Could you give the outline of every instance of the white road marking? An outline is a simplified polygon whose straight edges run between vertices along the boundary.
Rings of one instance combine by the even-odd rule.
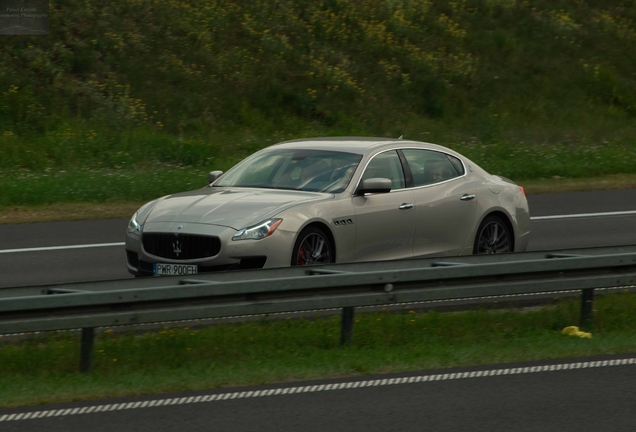
[[[605,212],[593,213],[575,214],[563,215],[541,216],[531,217],[530,220],[549,220],[562,219],[577,218],[592,217],[613,216],[632,215],[636,215],[636,211],[620,211],[616,212]]]
[[[48,247],[30,248],[10,249],[0,250],[0,254],[5,253],[35,252],[44,251],[64,250],[69,249],[76,249],[91,248],[104,247],[123,246],[126,244],[123,242],[118,242],[116,243],[87,244],[85,245],[76,245],[60,246]]]
[[[7,253],[33,252],[44,251],[66,250],[69,249],[95,248],[100,247],[115,247],[124,246],[125,242],[119,242],[115,243],[108,243],[94,244],[76,245],[60,246],[46,247],[30,248],[10,249],[0,250],[0,254]],[[574,214],[562,215],[540,216],[531,217],[530,220],[550,220],[576,218],[591,217],[616,216],[627,215],[636,215],[636,211],[620,211],[618,212],[602,212],[596,213]]]
[[[596,368],[636,364],[636,357],[633,358],[567,363],[514,368],[498,368],[469,372],[434,374],[398,378],[375,380],[361,380],[337,384],[321,385],[313,385],[252,391],[241,391],[175,399],[159,399],[150,401],[125,403],[109,405],[97,405],[81,408],[65,408],[57,410],[42,410],[23,413],[3,414],[0,418],[0,422],[27,420],[52,416],[66,416],[96,412],[128,410],[155,407],[165,405],[188,404],[217,401],[224,401],[229,399],[242,398],[266,397],[299,393],[313,393],[321,391],[335,391],[363,387],[371,387],[417,383],[436,381],[479,378],[506,375],[519,375],[546,372],[552,372],[588,368]]]

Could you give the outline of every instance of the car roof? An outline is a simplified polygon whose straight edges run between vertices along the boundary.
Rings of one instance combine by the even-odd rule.
[[[309,138],[292,140],[279,143],[268,147],[268,149],[276,148],[305,149],[317,149],[364,154],[373,153],[375,150],[394,147],[399,143],[399,147],[406,148],[410,147],[425,148],[433,150],[452,151],[450,149],[434,144],[416,141],[392,138],[366,137],[322,137],[320,138]]]

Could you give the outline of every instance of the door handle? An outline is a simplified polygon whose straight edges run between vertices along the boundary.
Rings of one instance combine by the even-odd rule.
[[[465,194],[459,199],[463,201],[468,201],[474,199],[476,196],[473,194]]]
[[[403,210],[407,210],[412,208],[415,206],[411,203],[404,203],[398,207],[400,208],[398,209]]]

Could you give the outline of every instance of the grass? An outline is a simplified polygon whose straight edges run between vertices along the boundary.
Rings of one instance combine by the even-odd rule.
[[[205,328],[168,329],[144,334],[103,332],[96,339],[93,371],[89,374],[77,373],[79,345],[78,334],[52,333],[36,336],[20,341],[6,341],[0,345],[0,406],[7,407],[165,392],[296,381],[329,377],[342,377],[395,372],[606,354],[636,352],[636,320],[633,311],[636,306],[636,294],[615,294],[596,298],[592,340],[561,335],[562,328],[578,323],[578,301],[563,301],[555,306],[529,311],[508,310],[496,311],[481,310],[457,313],[421,312],[405,309],[404,313],[383,312],[356,314],[353,342],[349,347],[338,346],[340,317],[292,320],[272,320],[218,325]]]
[[[226,169],[256,149],[290,138],[345,135],[398,137],[433,142],[458,150],[491,172],[520,181],[557,177],[582,179],[610,175],[636,173],[636,78],[636,56],[625,55],[624,47],[636,42],[636,9],[605,2],[587,3],[491,0],[444,1],[410,0],[399,2],[385,0],[312,2],[304,0],[205,0],[131,1],[57,0],[51,3],[51,35],[45,38],[33,36],[6,36],[0,45],[0,208],[58,203],[85,204],[118,201],[143,201],[202,183],[206,171]]]

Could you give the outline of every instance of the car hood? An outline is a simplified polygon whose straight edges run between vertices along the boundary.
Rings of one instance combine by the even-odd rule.
[[[333,194],[323,193],[281,190],[230,188],[221,188],[209,187],[203,189],[171,195],[159,200],[149,212],[143,223],[165,222],[196,223],[226,226],[237,230],[254,224],[273,216],[290,207],[307,202],[331,198]]]

